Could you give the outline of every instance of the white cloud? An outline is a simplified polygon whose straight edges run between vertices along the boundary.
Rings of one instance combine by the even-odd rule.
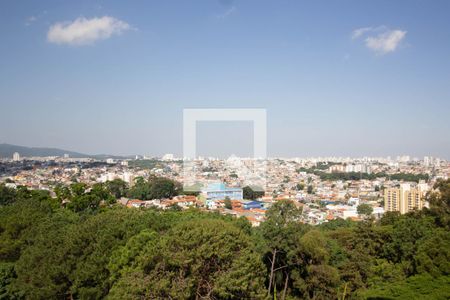
[[[27,18],[25,22],[26,27],[27,26],[31,26],[30,25],[38,20],[38,17],[36,16],[31,16]]]
[[[231,7],[224,12],[224,13],[217,15],[215,16],[219,19],[224,19],[235,13],[237,9],[235,8],[237,7],[233,6]]]
[[[366,27],[357,29],[352,32],[352,39],[357,39],[363,36],[367,37],[364,39],[366,47],[378,54],[382,55],[387,53],[394,52],[398,47],[403,39],[405,38],[407,31],[399,30],[400,29],[392,30],[389,29],[385,26],[381,26],[377,27]]]
[[[370,36],[366,38],[365,43],[368,48],[374,51],[379,54],[384,54],[395,51],[399,45],[406,35],[407,31],[397,30],[391,30],[380,34],[375,37]]]
[[[352,33],[352,39],[356,39],[358,38],[367,32],[371,31],[374,29],[371,27],[362,27],[364,28],[359,28],[354,30]]]
[[[109,16],[103,16],[105,17],[87,19],[83,17],[78,18],[72,22],[67,22],[57,23],[51,26],[47,34],[47,40],[52,43],[78,46],[91,44],[99,40],[109,39],[113,35],[118,35],[132,28],[131,26],[125,22]]]

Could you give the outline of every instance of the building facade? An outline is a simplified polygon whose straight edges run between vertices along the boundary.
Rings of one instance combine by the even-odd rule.
[[[13,155],[13,161],[20,161],[20,154],[17,152],[16,151]]]
[[[385,211],[397,211],[403,214],[407,213],[414,210],[421,210],[425,205],[425,195],[429,188],[426,183],[420,183],[415,186],[411,186],[411,184],[407,183],[402,183],[399,187],[393,188],[389,188],[385,189],[384,194],[384,207]]]
[[[243,198],[243,192],[242,188],[234,188],[226,187],[225,184],[221,183],[218,183],[214,184],[210,184],[203,192],[205,195],[206,200],[223,200],[227,198],[231,200],[242,200]]]

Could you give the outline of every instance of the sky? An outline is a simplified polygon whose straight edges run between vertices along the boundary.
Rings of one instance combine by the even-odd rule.
[[[0,142],[29,146],[55,147],[87,153],[162,155],[166,153],[182,154],[183,108],[261,108],[267,111],[267,150],[269,156],[290,157],[335,156],[393,156],[406,154],[419,157],[427,155],[450,159],[450,1],[265,1],[261,0],[131,1],[30,1],[2,0],[0,7]],[[198,154],[213,156],[252,155],[252,124],[248,122],[201,122],[197,129]]]

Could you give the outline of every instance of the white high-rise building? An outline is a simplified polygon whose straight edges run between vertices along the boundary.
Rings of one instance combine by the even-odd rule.
[[[435,168],[436,167],[440,167],[440,164],[441,162],[439,158],[436,158],[434,161]]]
[[[17,152],[16,151],[13,155],[13,161],[20,161],[20,154]]]
[[[128,184],[133,185],[135,177],[132,173],[128,172],[124,172],[123,176],[122,177],[123,181],[127,182]]]
[[[175,160],[174,159],[174,155],[169,153],[170,154],[165,154],[162,158],[162,160],[167,161]]]

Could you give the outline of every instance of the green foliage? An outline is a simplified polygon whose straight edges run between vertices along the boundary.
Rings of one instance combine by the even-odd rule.
[[[380,173],[374,173],[350,172],[336,172],[330,173],[323,171],[326,169],[319,167],[313,167],[311,168],[300,168],[296,171],[312,174],[319,176],[321,180],[325,180],[334,181],[341,180],[345,181],[350,180],[374,180],[378,178],[388,177],[392,180],[407,181],[411,181],[418,182],[421,180],[429,180],[429,174],[419,174],[403,173],[387,174],[382,172]]]
[[[305,186],[306,185],[302,183],[298,183],[296,186],[296,190],[299,191],[300,191],[304,190]]]
[[[266,194],[260,188],[251,186],[245,186],[243,189],[243,197],[244,199],[253,200],[260,198]]]
[[[229,197],[225,197],[224,204],[225,208],[228,209],[232,209],[232,203]]]
[[[136,259],[144,247],[153,247],[156,242],[158,238],[158,234],[154,231],[146,229],[144,229],[136,235],[130,238],[126,244],[126,245],[117,248],[111,255],[108,266],[108,269],[111,274],[110,281],[114,282],[127,272],[133,267],[136,267]]]
[[[4,183],[0,184],[0,206],[5,205],[11,204],[15,201],[16,197],[16,191],[15,189],[6,187]]]
[[[410,277],[406,280],[390,282],[385,282],[376,287],[359,293],[360,297],[364,299],[430,299],[441,300],[448,299],[450,294],[450,276],[443,276],[438,278],[434,278],[427,274],[423,274]]]
[[[29,201],[25,200],[17,200],[13,205],[2,207],[0,207],[0,261],[5,262],[13,262],[20,258],[21,253],[34,238],[37,230],[36,225],[48,217],[51,212],[51,207],[46,203],[42,203],[38,201],[34,200]]]
[[[191,209],[182,211],[146,209],[139,210],[113,205],[114,191],[107,183],[89,187],[76,182],[69,187],[58,186],[55,192],[58,198],[52,199],[47,191],[31,191],[23,187],[0,190],[6,197],[0,208],[0,299],[193,299],[197,298],[212,299],[447,299],[450,295],[450,234],[448,226],[448,205],[450,181],[441,181],[429,195],[430,209],[403,215],[388,213],[378,222],[366,221],[336,220],[314,227],[299,223],[301,212],[294,202],[285,200],[274,203],[266,214],[267,220],[258,228],[253,228],[245,218],[237,218]],[[151,178],[152,183],[139,179],[139,183],[161,193],[177,190],[176,183]],[[68,201],[65,207],[59,204],[63,199]]]
[[[254,298],[261,294],[261,289],[264,278],[264,270],[257,254],[252,251],[251,239],[245,232],[226,222],[217,220],[196,220],[180,224],[175,227],[153,244],[147,244],[138,259],[140,264],[134,269],[130,269],[114,286],[111,291],[111,299],[122,299],[129,294],[132,298],[169,299],[181,299],[201,297],[216,298]],[[134,289],[129,289],[130,284]]]
[[[150,169],[157,168],[163,168],[166,164],[165,162],[155,159],[146,159],[144,160],[130,160],[128,163],[129,167],[134,168]]]
[[[357,223],[353,221],[349,218],[348,218],[345,220],[341,218],[339,218],[323,223],[317,227],[319,228],[327,230],[337,230],[335,229],[346,227],[346,228],[355,226],[356,224]]]
[[[415,264],[417,269],[417,273],[428,273],[435,277],[438,277],[442,275],[450,275],[450,232],[443,230],[435,230],[433,234],[421,242],[414,257]]]
[[[439,181],[435,184],[434,188],[435,190],[428,195],[428,200],[430,204],[430,210],[432,215],[436,217],[436,221],[439,226],[443,226],[450,230],[450,179],[444,181]]]
[[[133,198],[142,200],[153,199],[158,199],[171,198],[180,194],[182,190],[181,184],[177,182],[167,178],[161,177],[151,176],[147,182],[141,177],[137,178],[133,187],[129,191],[128,195]]]
[[[429,218],[422,218],[418,219],[408,216],[402,216],[393,226],[390,236],[383,246],[383,251],[384,255],[390,262],[402,264],[406,274],[411,275],[416,272],[416,267],[414,259],[414,256],[417,252],[419,245],[424,241],[422,240],[434,232],[432,222]]]
[[[400,216],[400,212],[394,211],[396,212],[391,212],[389,211],[384,213],[382,219],[381,217],[380,224],[383,225],[392,225],[398,220]]]
[[[120,179],[114,179],[114,180],[106,182],[106,188],[108,189],[109,193],[113,195],[116,199],[118,199],[127,195],[128,189],[128,184],[124,181]]]
[[[14,263],[6,263],[2,262],[1,264],[0,262],[0,299],[6,299],[10,298],[11,293],[10,289],[10,285],[15,277],[14,267]]]
[[[368,204],[360,204],[359,206],[358,204],[357,211],[358,215],[363,216],[367,218],[367,217],[371,216],[371,215],[373,211],[373,207]]]

